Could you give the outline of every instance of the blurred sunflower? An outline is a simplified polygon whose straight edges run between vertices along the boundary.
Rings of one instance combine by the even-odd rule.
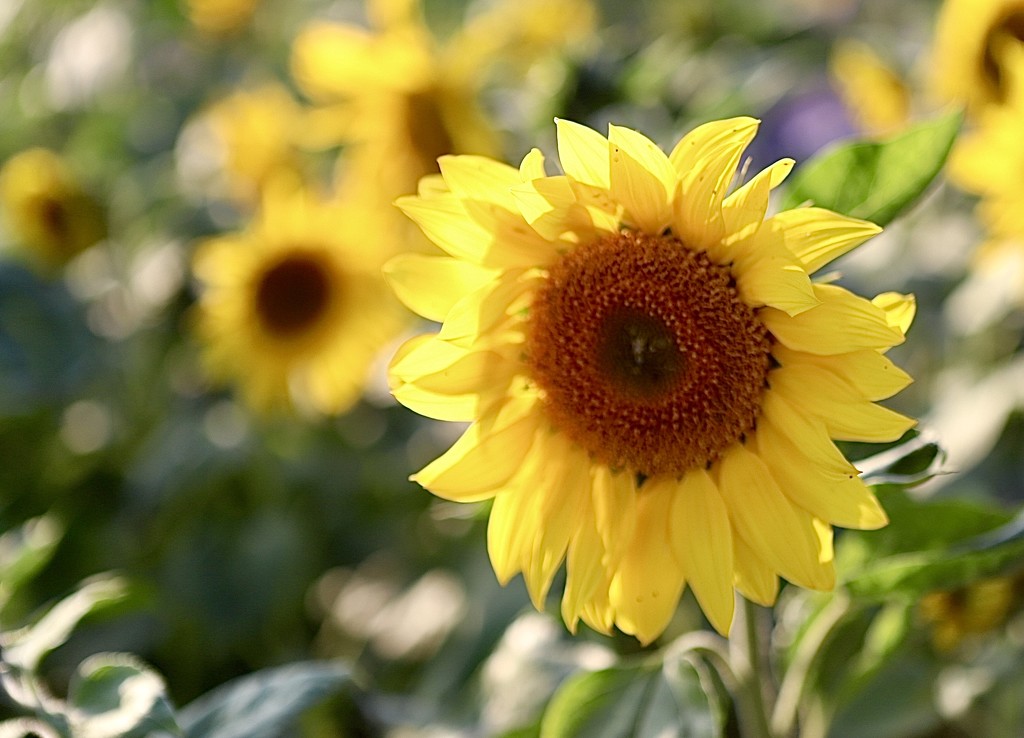
[[[358,399],[368,379],[369,367],[385,343],[393,339],[405,324],[403,312],[379,276],[380,261],[375,246],[377,232],[372,212],[356,211],[342,203],[325,203],[304,192],[275,187],[266,192],[262,208],[246,231],[211,239],[200,246],[194,258],[194,272],[204,287],[197,306],[196,329],[204,347],[204,362],[213,378],[237,383],[246,402],[259,412],[291,405],[326,413],[342,413]]]
[[[829,61],[829,72],[835,88],[858,129],[871,136],[882,136],[897,132],[908,124],[910,113],[910,93],[903,79],[877,55],[871,47],[859,41],[848,39],[837,42],[832,51]]]
[[[975,212],[987,233],[986,241],[976,250],[972,271],[984,283],[1003,283],[1008,289],[1006,294],[1011,304],[1024,304],[1024,181],[1019,173],[1024,170],[1024,142],[1020,137],[1021,122],[1024,118],[1024,45],[1007,50],[1005,59],[1004,73],[1006,92],[1004,104],[985,108],[975,117],[975,126],[961,136],[951,154],[948,170],[950,180],[963,189],[980,197]]]
[[[502,1],[467,24],[444,44],[440,44],[425,25],[419,0],[367,0],[367,10],[372,29],[319,21],[308,26],[293,43],[292,72],[300,87],[319,108],[310,116],[309,133],[323,145],[358,144],[348,158],[349,169],[357,170],[360,191],[372,187],[386,200],[415,191],[419,178],[436,170],[436,158],[447,153],[495,154],[499,149],[497,134],[477,100],[486,67],[502,55],[524,60],[556,48],[591,31],[595,14],[588,0]],[[551,24],[552,18],[575,19],[573,23]]]
[[[701,125],[682,139],[668,156],[638,132],[611,125],[608,138],[569,121],[558,121],[558,152],[564,176],[546,176],[541,152],[533,150],[518,169],[482,157],[453,156],[440,159],[441,176],[424,178],[418,195],[400,199],[399,205],[449,257],[399,256],[384,271],[403,302],[424,317],[444,322],[438,334],[415,337],[396,352],[389,375],[397,400],[427,417],[473,423],[451,449],[412,477],[441,498],[468,502],[493,499],[487,542],[495,572],[503,584],[521,570],[534,603],[540,607],[563,558],[568,566],[561,613],[571,629],[580,619],[604,633],[614,625],[648,643],[665,629],[688,583],[715,629],[727,633],[734,613],[734,587],[756,603],[774,602],[779,575],[801,586],[826,590],[834,585],[831,524],[868,529],[886,524],[884,510],[831,440],[890,441],[900,437],[915,421],[873,403],[900,391],[911,379],[883,355],[902,341],[914,314],[913,298],[889,293],[869,301],[833,284],[813,284],[807,276],[880,231],[877,226],[815,207],[765,217],[770,191],[786,177],[794,162],[782,159],[725,197],[743,152],[756,133],[757,120],[738,118]]]
[[[33,148],[12,156],[0,170],[0,199],[10,231],[32,258],[47,268],[59,267],[85,249],[107,237],[106,215],[100,204],[83,190],[61,157],[53,151],[42,148]]]
[[[932,87],[937,96],[944,100],[967,104],[973,113],[988,105],[1003,103],[1007,93],[1006,65],[1008,52],[1024,43],[1024,3],[1019,0],[946,0],[939,12],[930,67]]]
[[[933,644],[938,651],[947,652],[957,647],[967,636],[989,633],[1004,625],[1014,610],[1019,609],[1024,591],[1024,574],[1019,573],[1009,576],[988,577],[971,582],[960,588],[931,592],[921,599],[918,609],[925,622],[929,625]]]

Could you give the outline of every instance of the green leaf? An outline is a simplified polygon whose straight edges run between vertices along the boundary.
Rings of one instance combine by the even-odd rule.
[[[4,609],[15,592],[34,577],[39,570],[51,559],[64,532],[60,523],[52,516],[42,516],[30,520],[19,526],[0,535],[0,613]]]
[[[861,141],[837,146],[818,156],[798,169],[790,179],[782,209],[792,209],[806,202],[854,217],[865,219],[884,226],[915,202],[925,191],[938,174],[946,160],[962,124],[963,114],[958,111],[916,125],[890,139],[880,142]]]
[[[133,656],[126,654],[103,653],[87,658],[79,667],[70,685],[68,697],[70,720],[75,735],[116,735],[122,738],[145,738],[158,735],[181,736],[163,679],[155,672]]]
[[[709,738],[721,735],[721,717],[714,696],[709,696],[699,674],[691,663],[683,659],[662,664],[618,667],[576,675],[565,682],[552,699],[542,719],[540,738],[622,738],[651,735],[679,738]]]
[[[181,710],[178,717],[186,738],[277,738],[281,735],[286,735],[300,715],[313,705],[338,692],[352,681],[350,669],[345,664],[324,662],[303,662],[261,671],[234,680],[197,699]]]
[[[1024,512],[1012,521],[1005,512],[962,500],[918,502],[901,493],[890,491],[879,495],[890,516],[890,526],[878,532],[845,534],[837,559],[847,574],[845,586],[856,597],[874,601],[883,601],[897,595],[912,599],[929,591],[953,588],[982,577],[996,575],[1016,566],[1024,559]]]

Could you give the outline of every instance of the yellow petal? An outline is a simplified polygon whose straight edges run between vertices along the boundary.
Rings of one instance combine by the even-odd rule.
[[[682,138],[673,150],[669,158],[679,175],[680,185],[676,194],[673,229],[677,236],[692,248],[703,249],[713,245],[723,237],[725,230],[722,214],[722,204],[730,184],[735,176],[742,153],[756,134],[759,122],[753,118],[742,117],[702,124]]]
[[[715,629],[724,636],[729,632],[734,612],[735,597],[733,588],[734,570],[732,531],[726,506],[712,480],[703,469],[695,469],[686,473],[680,482],[670,479],[660,483],[658,493],[670,495],[673,501],[669,516],[671,545],[682,566],[685,576],[704,612]],[[653,481],[647,480],[644,489]]]
[[[516,207],[509,188],[521,183],[521,177],[517,169],[509,165],[486,157],[473,155],[444,155],[437,160],[443,177],[451,192],[460,198],[494,203],[511,210]]]
[[[768,467],[782,491],[795,503],[816,517],[833,524],[848,528],[863,529],[876,529],[885,526],[889,519],[873,494],[856,474],[836,475],[815,466],[810,456],[797,446],[764,417],[759,420],[755,437],[759,455]]]
[[[637,493],[634,475],[627,472],[614,473],[604,464],[595,464],[592,470],[592,500],[596,525],[605,551],[605,566],[613,569],[632,539],[636,522],[636,501]]]
[[[528,484],[512,484],[509,489],[496,495],[488,520],[487,535],[487,550],[496,578],[502,586],[506,585],[515,575],[521,571],[524,554],[529,542],[529,534],[538,523],[535,514],[534,496],[535,488]]]
[[[867,348],[879,349],[901,344],[904,340],[903,332],[889,325],[885,312],[868,301],[836,285],[813,284],[814,294],[822,303],[809,310],[793,316],[773,308],[765,308],[760,313],[760,318],[776,338],[790,348],[820,355],[840,354]]]
[[[461,346],[469,347],[475,343],[478,338],[495,330],[508,317],[513,306],[521,296],[535,288],[538,278],[524,276],[520,270],[512,270],[504,273],[497,279],[481,287],[455,304],[449,311],[439,334],[440,338]]]
[[[915,425],[916,421],[865,399],[851,387],[831,373],[809,365],[795,366],[780,367],[769,373],[768,382],[772,391],[779,392],[796,407],[806,414],[814,414],[823,421],[830,436],[838,440],[880,442],[896,441],[908,430]]]
[[[540,445],[532,452],[546,461],[546,472],[537,486],[537,525],[533,528],[532,543],[523,566],[524,577],[532,601],[537,610],[542,610],[548,591],[565,555],[573,531],[577,528],[582,500],[590,495],[590,460],[561,433],[539,435]]]
[[[782,311],[789,315],[797,315],[820,304],[807,273],[801,265],[770,232],[759,231],[750,236],[751,245],[737,250],[733,271],[737,286],[746,303],[753,306],[768,306]]]
[[[521,465],[532,444],[543,419],[534,397],[515,397],[470,426],[450,449],[411,478],[437,495],[457,502],[472,502],[491,498],[509,481]]]
[[[459,259],[417,254],[403,254],[393,258],[384,265],[383,272],[386,280],[400,301],[416,313],[430,320],[442,322],[449,311],[459,299],[495,279],[498,271],[481,267]]]
[[[545,157],[541,150],[537,148],[533,148],[523,159],[519,168],[520,178],[522,182],[529,182],[533,180],[543,178],[547,176],[545,169]]]
[[[855,248],[882,231],[880,227],[870,222],[844,216],[822,208],[808,207],[784,211],[775,215],[768,221],[768,225],[782,235],[786,246],[803,264],[808,273],[813,273],[833,260]]]
[[[564,173],[579,182],[595,186],[606,190],[610,189],[610,166],[608,141],[600,133],[574,122],[556,118],[557,144],[560,164]]]
[[[889,325],[900,330],[904,335],[908,331],[916,313],[916,300],[913,294],[903,294],[892,292],[878,294],[871,302],[877,307],[884,311]]]
[[[671,199],[675,191],[676,173],[665,154],[651,141],[640,133],[627,128],[609,125],[610,189],[613,197],[625,207],[627,219],[639,230],[652,234],[660,234],[672,218]]]
[[[426,372],[443,370],[466,355],[465,350],[443,342],[437,342],[434,335],[421,335],[413,338],[403,344],[397,351],[389,368],[389,386],[393,395],[400,403],[418,413],[434,419],[453,421],[468,421],[478,417],[484,409],[480,394],[474,394],[454,396],[447,393],[425,392],[408,380],[417,378]],[[433,344],[442,343],[440,347]]]
[[[591,493],[589,489],[579,499],[577,524],[569,541],[566,558],[566,581],[561,606],[562,617],[570,631],[574,632],[585,607],[603,586],[607,597],[607,586],[610,576],[603,563],[604,555],[604,547],[596,522]],[[611,625],[610,619],[607,628]]]
[[[736,588],[747,599],[755,603],[768,607],[774,605],[777,596],[779,583],[775,571],[770,567],[744,542],[740,536],[734,533],[733,538],[734,558],[736,569]]]
[[[834,570],[829,566],[823,566],[819,560],[819,542],[808,513],[794,506],[778,487],[764,462],[742,444],[734,444],[722,457],[719,466],[718,488],[729,509],[731,519],[735,528],[752,550],[770,567],[792,582],[808,588],[826,590],[834,587]]]
[[[884,355],[875,350],[868,349],[842,354],[822,356],[795,351],[777,343],[773,349],[773,355],[783,366],[796,365],[810,365],[825,369],[846,382],[867,400],[876,401],[891,397],[906,387],[914,380]]]
[[[571,231],[581,235],[592,233],[594,229],[592,217],[587,208],[578,201],[570,179],[564,175],[533,180],[513,188],[512,193],[519,211],[530,226],[544,238],[554,241]]]
[[[784,435],[807,456],[813,466],[829,476],[837,479],[859,474],[858,470],[846,458],[831,440],[823,422],[814,414],[804,414],[778,392],[770,390],[764,393],[762,400],[761,417],[758,421],[758,429],[763,419],[770,423],[780,433]]]
[[[756,175],[749,181],[725,198],[722,205],[723,216],[727,233],[732,234],[760,224],[764,219],[768,206],[770,191],[782,183],[791,171],[795,163],[793,159],[786,158],[776,162]]]
[[[674,555],[669,537],[669,517],[673,499],[671,490],[640,490],[637,501],[635,532],[617,568],[609,589],[609,599],[615,614],[615,622],[622,631],[636,636],[644,646],[660,636],[673,616],[685,583],[682,569]]]

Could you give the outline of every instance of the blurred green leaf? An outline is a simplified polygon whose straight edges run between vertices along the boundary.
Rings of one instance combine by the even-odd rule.
[[[890,525],[882,531],[867,534],[851,533],[844,541],[839,561],[848,572],[845,586],[856,597],[874,601],[883,601],[897,594],[912,598],[929,591],[956,587],[973,579],[997,574],[1024,560],[1024,513],[1010,521],[1008,513],[964,500],[915,501],[901,492],[890,491],[880,496],[890,516]]]
[[[43,516],[27,521],[17,528],[8,531],[0,536],[0,613],[3,612],[12,595],[35,575],[51,558],[64,533],[61,523],[51,516]]]
[[[102,653],[89,658],[80,665],[70,685],[68,699],[71,710],[73,733],[92,736],[117,736],[121,738],[143,738],[156,735],[159,730],[169,735],[181,736],[163,679],[155,672],[134,657],[127,654]]]
[[[180,711],[179,722],[188,738],[276,738],[285,733],[305,710],[331,695],[335,694],[351,682],[351,672],[347,665],[339,663],[305,662],[264,670],[239,678],[220,687],[194,701]]]
[[[568,680],[555,695],[543,716],[540,734],[542,738],[617,738],[652,735],[681,738],[689,736],[704,738],[721,735],[720,715],[715,705],[715,698],[706,694],[699,674],[688,661],[678,660],[666,664],[619,667],[580,674]]]
[[[791,209],[809,201],[814,205],[859,218],[884,226],[915,202],[925,191],[938,174],[946,160],[963,121],[962,113],[957,111],[916,125],[888,140],[881,142],[858,141],[833,148],[800,167],[790,180],[782,205],[782,209]]]

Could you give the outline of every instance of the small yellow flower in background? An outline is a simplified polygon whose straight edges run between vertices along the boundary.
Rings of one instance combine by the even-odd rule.
[[[910,115],[910,93],[902,78],[881,60],[871,47],[859,41],[844,40],[837,43],[833,49],[829,62],[830,75],[841,99],[860,130],[871,136],[883,136],[898,132],[907,125]]]
[[[503,0],[465,26],[443,45],[426,28],[419,0],[368,0],[367,9],[372,28],[324,22],[311,23],[293,43],[292,72],[300,87],[318,107],[310,117],[310,133],[324,145],[355,144],[357,149],[349,154],[349,168],[359,171],[359,188],[372,188],[389,202],[396,196],[414,192],[419,178],[436,170],[436,158],[447,153],[497,154],[500,139],[477,100],[486,67],[500,54],[509,53],[521,60],[559,45],[585,26],[565,24],[552,28],[551,19],[577,17],[590,29],[594,10],[584,0],[560,0],[553,2]],[[524,12],[527,8],[542,9],[535,13]]]
[[[200,118],[208,124],[221,149],[223,160],[223,173],[229,196],[238,201],[256,204],[262,189],[276,177],[297,175],[301,168],[298,154],[303,138],[301,109],[287,89],[279,84],[266,84],[255,88],[238,90],[212,105]]]
[[[408,320],[380,277],[380,259],[374,215],[342,204],[322,202],[306,192],[274,187],[266,192],[262,209],[244,232],[217,237],[202,244],[195,255],[193,269],[203,288],[197,307],[196,328],[203,345],[205,363],[212,377],[237,384],[246,403],[260,412],[290,406],[326,413],[342,413],[358,399],[367,382],[370,365],[387,342],[394,339]]]
[[[33,148],[11,157],[0,170],[0,200],[10,232],[31,257],[46,267],[59,267],[85,249],[106,237],[107,231],[105,215],[100,205],[82,189],[60,156],[48,149]]]
[[[186,14],[193,25],[201,32],[216,36],[223,36],[236,33],[249,24],[256,10],[260,0],[184,0]]]
[[[938,651],[947,652],[956,648],[967,636],[989,633],[1004,625],[1014,610],[1020,607],[1023,591],[1024,575],[1018,575],[983,578],[956,589],[931,592],[923,597],[919,604],[919,612],[930,627],[933,644]]]
[[[989,105],[1004,103],[1007,93],[1006,65],[1008,52],[1024,43],[1024,4],[1017,0],[946,0],[939,13],[930,67],[933,91],[940,99],[966,105],[973,114]]]
[[[775,601],[779,575],[806,588],[834,587],[832,525],[868,529],[886,525],[886,513],[832,440],[892,441],[915,422],[874,403],[903,389],[912,380],[883,354],[902,341],[915,312],[913,298],[888,292],[869,301],[833,284],[813,284],[808,276],[880,231],[876,225],[817,208],[801,208],[765,218],[770,191],[788,175],[794,161],[781,160],[726,196],[744,151],[756,133],[758,121],[738,118],[701,125],[683,138],[667,156],[639,132],[611,125],[608,138],[573,122],[557,121],[560,176],[547,176],[542,154],[534,149],[517,169],[480,156],[451,156],[440,159],[441,175],[423,179],[418,195],[399,199],[399,205],[448,256],[407,255],[394,258],[384,269],[399,297],[418,314],[443,324],[438,334],[418,336],[398,349],[389,373],[397,400],[427,417],[473,423],[451,449],[412,477],[436,495],[462,503],[493,499],[487,545],[496,575],[503,584],[521,571],[535,605],[540,608],[563,559],[568,567],[561,613],[571,629],[581,620],[603,633],[616,626],[647,644],[664,631],[687,584],[717,631],[727,633],[734,613],[734,587],[758,604]]]

